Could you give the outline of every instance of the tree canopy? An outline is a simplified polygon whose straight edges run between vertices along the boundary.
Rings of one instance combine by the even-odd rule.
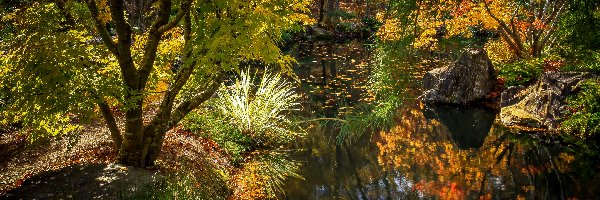
[[[34,136],[53,135],[77,130],[78,126],[69,122],[90,119],[98,110],[103,115],[117,149],[119,162],[137,166],[152,166],[160,149],[165,132],[173,127],[187,114],[209,98],[222,82],[225,72],[238,70],[241,64],[253,61],[280,67],[284,71],[289,71],[294,59],[281,53],[277,45],[282,41],[281,36],[285,31],[295,31],[310,20],[306,14],[309,1],[297,0],[236,1],[156,0],[152,1],[132,0],[87,0],[83,1],[52,0],[31,2],[7,2],[2,11],[1,51],[3,55],[0,59],[0,85],[6,98],[2,114],[2,123],[22,123],[33,130]],[[125,129],[119,129],[115,115],[116,111],[125,113]],[[159,105],[148,105],[156,101]]]

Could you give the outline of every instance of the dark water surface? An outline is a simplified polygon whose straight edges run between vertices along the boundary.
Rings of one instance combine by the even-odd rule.
[[[304,179],[291,179],[286,184],[284,199],[565,199],[575,197],[579,199],[597,199],[599,178],[595,167],[584,165],[585,161],[578,160],[555,137],[538,134],[519,133],[508,129],[496,123],[497,114],[494,110],[476,106],[426,105],[415,99],[420,93],[420,76],[414,76],[403,94],[406,99],[401,106],[390,130],[364,134],[360,140],[351,144],[337,145],[335,138],[340,129],[331,123],[314,123],[308,131],[308,136],[298,147],[304,149],[293,156],[304,165],[300,174]],[[367,90],[367,80],[372,68],[370,64],[374,57],[369,49],[358,40],[344,44],[304,43],[293,47],[292,52],[301,64],[295,69],[302,82],[302,89],[307,95],[303,107],[309,118],[331,118],[342,117],[354,107],[373,102],[372,94]]]

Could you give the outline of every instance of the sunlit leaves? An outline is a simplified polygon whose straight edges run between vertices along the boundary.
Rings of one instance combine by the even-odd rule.
[[[239,1],[215,2],[211,4],[199,5],[194,19],[198,19],[195,29],[196,35],[195,41],[196,45],[195,53],[205,55],[196,59],[203,65],[211,65],[218,62],[224,69],[236,69],[239,62],[260,61],[266,64],[281,66],[284,71],[291,72],[290,67],[293,61],[291,57],[282,54],[277,45],[282,42],[281,35],[286,31],[298,31],[302,23],[308,23],[309,18],[306,14],[310,1],[290,0],[271,0],[269,1]]]
[[[96,1],[96,5],[98,8],[98,12],[99,12],[97,17],[99,21],[103,24],[106,24],[108,22],[112,19],[110,12],[110,9],[108,4],[108,0],[98,0],[100,1]]]
[[[504,40],[502,39],[497,39],[495,40],[491,40],[486,43],[485,48],[485,49],[488,54],[488,55],[492,61],[501,63],[505,63],[513,60],[516,59],[515,55],[511,52],[508,46]]]
[[[273,74],[266,72],[260,77],[259,84],[255,84],[255,76],[247,72],[242,72],[239,77],[229,89],[223,85],[219,91],[219,94],[222,98],[218,105],[219,109],[230,119],[232,124],[239,129],[240,132],[249,136],[259,145],[273,146],[287,144],[303,136],[303,132],[296,132],[290,129],[295,125],[285,114],[290,111],[296,109],[300,95],[294,91],[294,86],[283,78],[281,74]]]
[[[114,74],[104,72],[107,68],[110,58],[103,47],[94,44],[94,39],[86,29],[71,29],[75,24],[69,24],[65,13],[75,14],[80,11],[75,5],[69,5],[70,10],[59,10],[55,4],[33,3],[23,9],[14,12],[20,15],[8,21],[13,25],[18,27],[13,36],[2,42],[0,49],[6,53],[0,59],[0,86],[10,88],[8,95],[10,102],[2,114],[4,123],[22,122],[36,130],[53,135],[63,132],[68,132],[76,130],[68,124],[74,119],[89,118],[88,114],[76,116],[70,113],[93,113],[94,101],[93,95],[103,95],[118,92],[118,90],[107,90],[96,93],[97,89],[114,87]]]

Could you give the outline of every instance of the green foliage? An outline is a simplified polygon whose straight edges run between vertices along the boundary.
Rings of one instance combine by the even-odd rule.
[[[374,32],[381,27],[382,23],[380,22],[375,18],[369,17],[364,17],[366,18],[362,18],[362,22],[364,25],[364,29],[365,31]]]
[[[249,150],[251,143],[251,138],[248,136],[241,133],[237,128],[232,125],[226,117],[220,114],[220,112],[210,112],[209,108],[213,107],[216,102],[215,100],[209,102],[209,105],[204,110],[203,115],[196,112],[191,113],[187,116],[185,121],[182,123],[186,128],[213,140],[231,157],[233,163],[237,165],[243,162],[243,153]]]
[[[275,74],[270,72],[266,72],[261,75],[260,80],[248,71],[242,72],[236,80],[232,80],[233,84],[227,88],[224,84],[218,92],[220,98],[217,106],[222,113],[229,121],[234,126],[243,134],[251,137],[253,144],[260,146],[268,146],[272,147],[290,143],[303,136],[303,133],[294,131],[297,126],[286,116],[290,111],[297,110],[298,100],[301,96],[295,91],[295,87],[289,82],[279,73]],[[255,84],[256,80],[260,83]]]
[[[570,0],[568,10],[562,18],[559,28],[560,39],[569,46],[585,51],[586,50],[600,50],[600,40],[596,39],[600,37],[600,2],[593,0]]]
[[[350,22],[340,22],[336,24],[337,28],[337,29],[348,32],[350,31],[354,31],[356,29],[355,24],[356,23]]]
[[[295,111],[300,95],[295,92],[296,88],[279,73],[264,72],[258,76],[246,71],[239,74],[229,87],[224,85],[218,90],[219,98],[213,98],[205,108],[203,114],[191,113],[183,124],[189,129],[209,137],[213,140],[230,155],[234,164],[242,167],[240,174],[233,178],[234,187],[241,191],[234,191],[234,195],[264,197],[275,198],[277,194],[282,193],[283,181],[289,177],[300,177],[296,172],[299,168],[299,164],[288,159],[289,152],[285,149],[298,139],[304,136],[304,131],[295,131],[299,129],[290,119],[291,111]]]
[[[148,198],[137,198],[140,199],[225,199],[228,194],[225,181],[221,178],[212,176],[205,173],[204,176],[197,177],[189,170],[182,170],[164,178],[166,179],[163,184],[159,184],[150,190]],[[204,170],[211,174],[219,174],[210,170],[209,170]]]
[[[238,78],[232,81],[233,85],[228,87],[223,85],[218,92],[220,98],[212,99],[203,109],[202,114],[190,113],[183,124],[187,128],[198,133],[203,134],[213,140],[230,155],[235,165],[243,162],[243,154],[259,147],[277,147],[291,143],[305,134],[301,131],[297,132],[300,128],[295,125],[290,119],[290,111],[296,110],[297,101],[300,96],[294,91],[295,87],[279,74],[264,72],[259,79],[248,72],[242,72]]]
[[[176,172],[167,173],[152,184],[144,187],[132,188],[129,184],[122,187],[132,189],[117,192],[118,199],[134,199],[138,200],[157,199],[161,200],[168,199],[178,199],[187,200],[196,199],[200,200],[211,199],[225,199],[230,193],[226,186],[225,177],[220,176],[213,168],[208,167],[208,169],[200,170],[194,170],[186,168],[181,169]]]
[[[600,159],[600,148],[598,142],[600,138],[600,79],[584,81],[581,92],[568,98],[568,105],[572,113],[570,113],[562,123],[560,128],[563,132],[561,137],[565,143],[569,144],[567,149],[578,157],[579,162],[573,163],[573,168],[584,176],[593,174],[594,170],[590,170],[597,166]]]
[[[523,85],[529,83],[533,80],[541,75],[542,71],[543,64],[543,59],[537,58],[538,59],[520,60],[510,63],[497,63],[495,65],[499,72],[499,77],[505,80],[506,85],[509,86]]]
[[[583,50],[562,50],[565,52],[561,52],[566,59],[567,59],[566,66],[562,67],[561,70],[570,71],[584,71],[591,72],[600,73],[600,50]]]
[[[409,78],[411,73],[414,69],[411,64],[410,54],[406,51],[398,51],[398,49],[404,49],[406,43],[397,42],[397,43],[380,44],[376,49],[375,60],[372,71],[369,77],[369,90],[375,92],[375,103],[359,107],[353,112],[347,115],[340,127],[340,133],[337,137],[337,143],[340,144],[344,142],[351,143],[360,138],[363,134],[388,128],[392,125],[398,109],[403,100],[402,95],[406,90],[406,85],[411,79]]]
[[[206,71],[214,71],[214,63],[219,63],[219,67],[229,70],[236,70],[240,60],[246,61],[257,60],[267,64],[273,64],[283,66],[283,70],[287,73],[292,73],[289,67],[294,60],[291,56],[282,54],[277,45],[282,42],[282,34],[287,31],[300,31],[302,23],[308,23],[308,15],[302,14],[308,12],[309,1],[289,0],[276,0],[272,1],[218,1],[207,4],[198,4],[193,14],[197,24],[193,27],[196,37],[194,37],[194,54],[201,55],[195,58],[199,65],[204,66]]]
[[[575,111],[563,122],[561,128],[565,131],[582,139],[591,138],[595,138],[597,139],[600,133],[600,78],[595,80],[587,80],[582,86],[581,92],[576,95],[569,98],[568,103],[569,107]]]
[[[356,14],[351,12],[347,12],[343,10],[339,9],[336,9],[329,13],[329,17],[334,18],[339,18],[340,20],[344,20],[353,19],[357,17],[357,15]]]
[[[71,9],[64,11],[59,10],[55,4],[32,3],[29,7],[2,17],[3,21],[20,28],[6,35],[0,46],[0,51],[6,52],[0,59],[0,88],[8,88],[4,96],[10,99],[10,103],[5,105],[5,111],[1,115],[1,124],[21,122],[33,130],[33,138],[46,134],[54,135],[75,130],[79,127],[70,124],[71,120],[81,120],[93,115],[93,110],[95,101],[91,92],[99,89],[103,94],[97,93],[93,95],[109,95],[119,92],[117,83],[111,80],[119,79],[117,74],[102,74],[97,72],[107,68],[106,63],[108,57],[104,48],[90,43],[91,38],[86,30],[73,30],[65,31],[66,25],[63,12],[68,12],[73,15],[79,14],[86,15],[74,5],[69,5]],[[99,59],[104,56],[105,62]]]

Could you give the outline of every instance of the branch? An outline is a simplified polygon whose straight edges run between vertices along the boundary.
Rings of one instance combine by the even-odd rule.
[[[514,52],[517,56],[517,57],[522,58],[522,56],[523,58],[521,50],[518,47],[506,32],[502,31],[500,31],[501,36],[502,36],[509,46]]]
[[[177,73],[170,84],[168,89],[165,93],[162,101],[156,114],[149,125],[148,125],[147,129],[157,129],[168,128],[160,126],[167,126],[167,124],[162,124],[164,121],[168,122],[172,111],[174,102],[176,97],[179,93],[185,84],[189,79],[194,69],[196,63],[195,60],[188,65],[181,68]],[[188,49],[184,55],[183,59],[183,63],[187,63],[186,61],[190,58],[192,53],[190,40],[191,30],[191,20],[188,12],[184,25],[184,31],[185,45]],[[146,131],[148,134],[156,134],[156,131]],[[150,136],[154,139],[154,135]]]
[[[190,112],[195,109],[201,104],[210,98],[217,90],[221,83],[221,80],[223,76],[223,72],[218,72],[217,74],[205,90],[200,93],[194,97],[179,104],[176,108],[171,115],[171,120],[169,123],[169,128],[173,127],[180,121]]]
[[[141,88],[145,87],[146,81],[152,70],[154,66],[154,62],[156,58],[157,50],[159,44],[162,36],[165,32],[171,29],[177,25],[181,20],[185,14],[189,12],[191,0],[185,0],[181,2],[180,8],[175,18],[171,21],[169,21],[169,18],[172,5],[171,4],[171,0],[161,0],[159,6],[159,12],[157,18],[149,30],[148,37],[149,35],[148,41],[144,49],[144,54],[143,59],[141,63],[140,74]]]
[[[517,43],[521,40],[520,39],[516,40],[516,37],[520,37],[518,35],[514,35],[509,27],[501,20],[492,13],[487,2],[488,1],[484,1],[484,5],[486,9],[486,11],[495,21],[499,23],[501,27],[501,32],[500,30],[501,35],[503,35],[507,43],[512,47],[519,58],[523,57],[522,56],[522,43]]]
[[[124,4],[123,0],[111,0],[110,3],[110,8],[111,16],[113,20],[115,23],[115,29],[119,37],[118,38],[118,44],[121,45],[126,45],[131,43],[131,35],[132,33],[131,26],[126,22],[125,17],[124,8]]]
[[[124,4],[123,0],[110,0],[110,10],[112,19],[115,23],[115,29],[117,33],[118,37],[117,44],[117,48],[118,54],[116,54],[124,81],[127,86],[132,89],[139,89],[139,80],[137,75],[137,71],[131,55],[132,33],[131,26],[127,23],[125,19],[124,8]]]
[[[158,32],[163,33],[175,27],[188,12],[190,10],[191,4],[191,0],[183,0],[181,3],[180,8],[174,19],[170,21],[166,24],[162,26],[158,29]]]
[[[111,134],[111,138],[112,138],[115,145],[115,150],[118,152],[122,143],[122,137],[113,114],[112,113],[109,106],[106,101],[98,97],[99,102],[98,105],[102,114],[104,118],[104,120],[109,129]]]
[[[91,17],[94,22],[96,28],[103,42],[108,49],[111,53],[118,57],[118,51],[115,43],[113,42],[111,37],[107,30],[105,25],[98,19],[99,14],[98,9],[95,4],[94,0],[87,0],[86,3],[88,10],[90,11]]]
[[[550,17],[548,19],[548,23],[549,23],[553,24],[546,30],[548,30],[546,34],[542,39],[540,43],[540,48],[544,48],[550,39],[554,34],[556,31],[557,22],[553,20],[557,17],[561,17],[560,16],[564,10],[565,4],[565,3],[561,1],[560,8],[559,6],[558,11],[554,12],[554,9]]]
[[[511,18],[511,26],[512,36],[515,44],[521,53],[524,48],[523,46],[523,42],[521,39],[517,28],[515,24],[514,23],[514,19],[516,16],[518,11],[518,7],[516,7]],[[525,35],[527,35],[526,33]]]

